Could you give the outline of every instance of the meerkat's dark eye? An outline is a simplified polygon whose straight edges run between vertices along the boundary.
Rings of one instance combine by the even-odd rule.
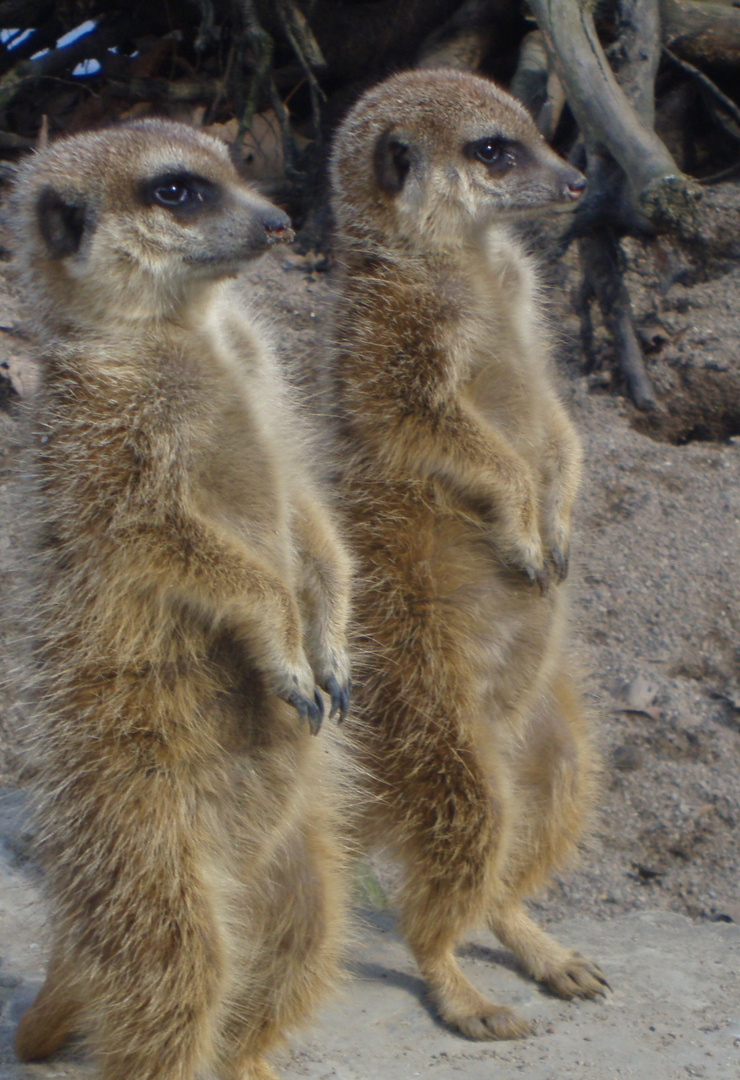
[[[486,164],[492,164],[500,160],[504,154],[505,150],[505,145],[503,139],[493,138],[485,140],[480,140],[475,147],[475,156],[481,161]]]
[[[153,193],[154,201],[166,207],[182,206],[189,202],[202,202],[204,197],[202,193],[182,183],[173,182],[156,187]]]
[[[218,202],[219,191],[216,185],[204,177],[187,172],[161,174],[143,182],[140,187],[140,194],[143,202],[149,206],[157,205],[179,215],[192,213]]]
[[[465,147],[465,153],[467,157],[480,161],[493,171],[503,171],[514,166],[517,160],[515,150],[516,144],[510,140],[499,136],[492,136],[470,142]]]

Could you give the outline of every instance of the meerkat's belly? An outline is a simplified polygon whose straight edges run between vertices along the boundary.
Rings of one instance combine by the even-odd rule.
[[[481,367],[465,389],[465,395],[481,418],[500,434],[505,436],[514,450],[520,453],[532,463],[540,458],[545,435],[545,429],[538,373],[514,362],[504,363],[490,358],[485,365]]]
[[[494,551],[477,530],[463,522],[456,522],[440,531],[445,538],[436,551],[435,566],[440,608],[446,612],[452,640],[451,645],[464,660],[469,676],[469,683],[484,715],[498,716],[503,712],[522,712],[534,687],[539,685],[559,620],[557,599],[554,594],[543,595],[520,575],[501,565]]]
[[[357,614],[368,637],[382,645],[381,651],[394,665],[408,661],[410,665],[448,665],[450,672],[463,669],[483,714],[521,709],[538,681],[558,625],[558,599],[552,594],[543,596],[521,577],[503,566],[479,526],[433,498],[433,493],[385,484],[362,492],[376,511],[372,517],[359,515],[355,533],[368,586],[365,597],[358,597]],[[406,655],[412,642],[414,655]]]

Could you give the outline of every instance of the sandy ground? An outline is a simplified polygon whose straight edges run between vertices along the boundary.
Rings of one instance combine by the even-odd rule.
[[[672,912],[639,911],[601,923],[589,918],[571,918],[550,928],[560,940],[598,958],[614,988],[603,1001],[572,1003],[554,999],[519,973],[512,959],[490,935],[476,934],[461,951],[463,970],[486,995],[512,1005],[534,1024],[535,1036],[517,1043],[477,1043],[460,1038],[437,1022],[426,1004],[423,985],[387,911],[357,913],[357,940],[346,985],[307,1032],[294,1037],[274,1061],[285,1080],[397,1080],[425,1076],[446,1080],[463,1075],[470,1080],[527,1078],[531,1080],[683,1080],[687,1077],[727,1080],[740,1076],[740,925],[699,923]],[[10,1045],[15,1024],[41,983],[45,958],[43,909],[34,875],[13,859],[10,843],[0,857],[0,934],[4,953],[0,976],[0,1076],[4,1080],[83,1080],[93,1073],[80,1049],[72,1047],[49,1063],[23,1066],[16,1062]],[[0,816],[6,837],[12,837],[24,814],[16,792],[0,801]]]
[[[630,282],[649,369],[665,404],[656,422],[639,417],[625,400],[609,369],[609,343],[597,326],[595,371],[584,375],[572,302],[578,272],[574,253],[549,271],[564,395],[584,440],[588,473],[576,517],[571,585],[574,640],[588,670],[606,767],[600,812],[578,866],[558,879],[532,906],[540,919],[600,961],[614,989],[605,1003],[562,1004],[523,978],[490,938],[477,936],[464,952],[464,964],[477,984],[535,1019],[537,1036],[521,1044],[468,1043],[433,1022],[409,957],[394,935],[390,912],[377,910],[363,925],[351,980],[342,997],[283,1059],[285,1077],[360,1078],[452,1075],[548,1078],[715,1077],[727,1080],[740,1075],[740,915],[738,837],[740,822],[740,392],[740,241],[737,230],[740,187],[726,184],[708,196],[706,245],[691,257],[666,246],[630,247]],[[75,1077],[84,1075],[74,1056],[25,1070],[13,1064],[8,1042],[13,1023],[41,978],[45,952],[39,884],[29,856],[17,732],[23,717],[8,688],[0,693],[0,781],[8,793],[0,802],[0,1077]],[[281,349],[311,409],[310,383],[321,362],[321,333],[327,321],[328,277],[313,257],[286,252],[257,266],[244,283],[274,311]],[[0,590],[5,596],[14,556],[22,548],[7,480],[19,439],[12,397],[0,410]],[[0,361],[22,395],[31,377],[25,331],[14,292],[0,268]],[[393,869],[381,863],[375,867],[383,886],[392,889]]]

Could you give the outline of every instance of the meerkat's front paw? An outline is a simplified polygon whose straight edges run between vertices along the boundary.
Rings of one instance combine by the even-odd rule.
[[[299,716],[308,721],[311,734],[316,735],[320,730],[324,713],[323,700],[315,685],[313,673],[306,660],[300,667],[284,669],[275,680],[274,689],[275,694],[295,708]]]
[[[541,544],[537,541],[530,540],[515,547],[508,561],[513,568],[523,574],[530,585],[538,585],[542,594],[546,593],[550,585],[551,569],[544,557]]]
[[[544,545],[548,561],[552,569],[552,574],[556,583],[560,583],[567,577],[569,566],[569,551],[570,529],[568,520],[559,511],[546,506],[543,515],[544,519],[542,529]]]
[[[351,680],[349,677],[341,686],[335,675],[329,675],[326,679],[323,687],[330,696],[331,704],[329,715],[332,719],[338,712],[339,716],[338,722],[341,723],[346,717],[348,713],[351,699]]]
[[[351,691],[350,664],[348,654],[343,644],[337,647],[324,647],[315,650],[321,654],[316,657],[312,665],[317,684],[329,695],[331,703],[329,713],[330,719],[339,714],[339,724],[345,719],[349,710]]]
[[[522,571],[530,585],[538,585],[542,594],[546,593],[549,587],[551,578],[551,572],[549,567],[546,563],[539,567],[530,562],[526,562],[522,567]]]
[[[545,547],[549,564],[552,569],[552,575],[557,585],[567,577],[569,567],[569,532],[567,528],[561,521],[549,528],[545,528]]]
[[[321,728],[324,712],[323,700],[318,690],[314,689],[312,701],[295,691],[288,694],[284,700],[295,708],[301,718],[308,720],[311,735],[317,735]]]
[[[567,577],[569,568],[569,552],[567,544],[563,548],[558,545],[551,546],[548,552],[549,560],[553,569],[553,574],[556,584],[561,583]]]
[[[536,491],[533,484],[520,476],[520,482],[510,493],[507,501],[500,501],[498,521],[494,525],[494,546],[506,564],[523,575],[530,585],[538,585],[544,595],[550,584],[551,572],[540,533]]]

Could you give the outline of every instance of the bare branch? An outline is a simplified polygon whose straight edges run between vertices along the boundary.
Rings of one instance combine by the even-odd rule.
[[[619,9],[618,47],[615,68],[618,83],[644,126],[652,131],[655,119],[655,81],[661,54],[659,5],[657,0],[620,0]]]
[[[700,196],[700,186],[681,173],[664,144],[639,118],[611,69],[599,42],[591,15],[577,0],[530,0],[530,6],[545,37],[546,43],[566,92],[569,104],[589,146],[606,149],[620,165],[628,177],[636,201],[648,219],[662,226],[685,228],[694,222],[696,201]]]
[[[549,57],[542,32],[536,29],[525,36],[521,44],[518,65],[509,87],[510,91],[523,102],[536,119],[538,129],[549,142],[554,135],[566,100],[562,85]]]

